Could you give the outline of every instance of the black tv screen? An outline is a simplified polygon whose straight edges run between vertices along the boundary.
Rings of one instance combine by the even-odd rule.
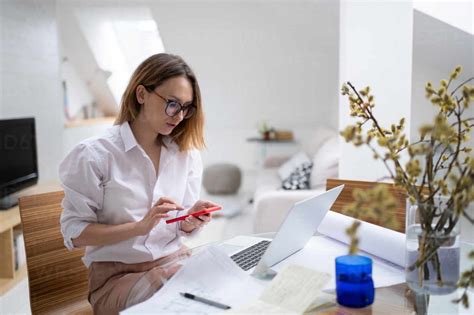
[[[22,118],[20,119],[8,119],[0,120],[0,198],[13,193],[21,189],[32,185],[36,183],[38,179],[38,173],[35,130],[35,122],[34,118]]]

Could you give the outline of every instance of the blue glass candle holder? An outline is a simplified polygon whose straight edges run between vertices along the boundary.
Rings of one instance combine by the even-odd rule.
[[[374,300],[374,286],[372,276],[372,259],[368,257],[356,255],[345,255],[336,258],[336,284],[337,302],[341,305],[354,308],[361,308],[372,304]]]

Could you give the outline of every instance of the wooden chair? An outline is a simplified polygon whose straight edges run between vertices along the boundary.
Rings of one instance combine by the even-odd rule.
[[[60,230],[60,215],[62,211],[61,202],[64,196],[62,191],[22,197],[18,200],[23,229],[27,260],[27,264],[31,310],[33,314],[92,314],[92,309],[87,299],[88,291],[88,271],[81,259],[84,254],[82,250],[69,251],[65,248]]]
[[[400,232],[405,233],[405,223],[406,203],[407,193],[402,189],[392,184],[350,180],[336,179],[328,179],[326,185],[327,190],[343,184],[345,185],[344,189],[336,200],[331,209],[333,211],[346,214],[343,209],[345,205],[350,204],[353,200],[353,192],[355,188],[368,189],[380,184],[385,185],[398,202],[398,207],[393,211],[398,222],[398,228],[395,230]],[[362,220],[382,226],[384,225],[379,222],[368,218],[361,217]]]

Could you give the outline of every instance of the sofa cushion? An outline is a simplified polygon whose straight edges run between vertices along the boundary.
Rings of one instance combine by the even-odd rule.
[[[323,144],[314,156],[313,161],[313,166],[310,183],[312,189],[316,189],[325,187],[327,178],[338,178],[338,170],[340,154],[340,150],[338,138],[337,136],[329,139],[323,143]]]
[[[275,191],[281,187],[281,180],[278,175],[276,167],[271,169],[265,169],[259,170],[258,175],[256,179],[256,187],[254,195],[254,199],[258,199],[262,195],[270,191]]]

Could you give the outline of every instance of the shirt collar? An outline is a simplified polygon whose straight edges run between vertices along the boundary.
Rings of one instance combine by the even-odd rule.
[[[134,136],[130,126],[128,122],[124,122],[120,127],[120,133],[124,146],[125,152],[127,152],[134,147],[138,145],[138,144]]]
[[[131,129],[129,122],[124,122],[120,127],[120,133],[124,146],[125,152],[127,152],[133,148],[138,145],[138,143]],[[179,149],[178,145],[168,136],[164,136],[166,137],[163,137],[163,143],[165,144],[166,148],[167,151],[172,154],[176,153]]]

